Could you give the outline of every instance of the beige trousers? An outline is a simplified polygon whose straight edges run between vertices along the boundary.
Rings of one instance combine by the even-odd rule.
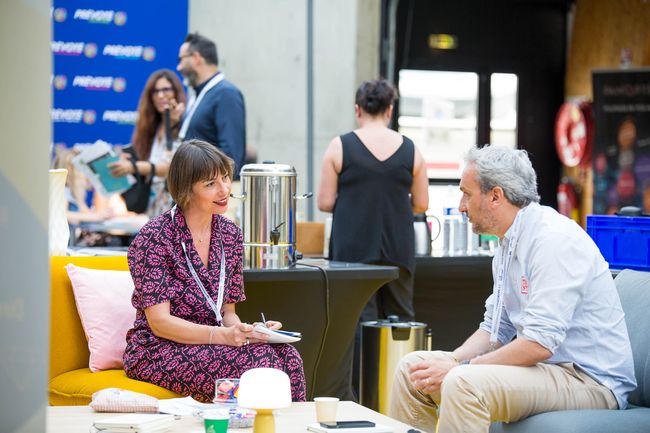
[[[409,379],[409,366],[428,358],[432,352],[420,351],[405,355],[396,369],[389,415],[401,421],[427,432],[450,433],[488,433],[491,422],[497,421],[512,422],[543,412],[576,409],[618,409],[618,404],[612,392],[570,363],[553,365],[541,363],[531,367],[496,365],[463,365],[452,368],[443,381],[439,394],[426,395],[415,389]]]

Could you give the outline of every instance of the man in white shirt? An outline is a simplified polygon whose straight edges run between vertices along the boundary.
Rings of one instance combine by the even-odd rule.
[[[467,213],[475,232],[496,235],[501,241],[493,260],[494,290],[487,300],[484,318],[477,331],[453,352],[414,352],[403,358],[396,373],[390,415],[427,431],[448,432],[487,432],[492,421],[513,422],[541,412],[572,409],[625,409],[627,396],[636,386],[631,349],[623,312],[608,265],[592,240],[580,226],[551,208],[539,205],[536,174],[525,151],[495,146],[470,149],[459,186],[463,194],[459,210]]]

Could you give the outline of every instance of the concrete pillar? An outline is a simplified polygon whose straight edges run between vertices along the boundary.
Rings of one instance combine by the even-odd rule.
[[[1,430],[12,433],[45,431],[46,388],[48,373],[49,280],[47,223],[48,203],[48,151],[51,140],[50,109],[51,101],[50,79],[52,59],[50,49],[51,32],[50,15],[50,2],[41,0],[5,0],[0,3],[0,55],[3,63],[0,72],[0,93],[2,100],[0,151],[0,258],[0,405]]]
[[[293,165],[298,173],[298,193],[306,192],[307,176],[314,176],[314,188],[317,190],[322,156],[330,139],[356,127],[354,120],[354,93],[362,80],[378,77],[379,68],[380,0],[314,0],[314,138],[313,161],[314,173],[307,173],[306,115],[307,111],[307,21],[306,0],[190,0],[189,31],[198,31],[216,42],[220,59],[220,66],[228,78],[242,90],[246,101],[248,144],[257,150],[259,162],[268,159]],[[299,204],[299,217],[306,217],[306,202]],[[324,214],[316,213],[318,219],[324,219]],[[315,197],[308,200],[315,207]]]

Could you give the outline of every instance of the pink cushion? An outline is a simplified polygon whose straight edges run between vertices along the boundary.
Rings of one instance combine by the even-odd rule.
[[[89,269],[70,264],[65,267],[72,284],[76,305],[87,340],[90,354],[89,363],[89,369],[94,372],[110,369],[119,369],[123,367],[122,360],[126,345],[126,333],[134,324],[136,311],[130,302],[134,287],[130,272],[125,271]]]

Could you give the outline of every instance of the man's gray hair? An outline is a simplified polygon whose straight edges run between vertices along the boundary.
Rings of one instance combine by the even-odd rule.
[[[539,202],[540,198],[537,191],[537,177],[526,151],[514,149],[502,146],[488,145],[481,148],[475,147],[471,148],[466,157],[467,164],[473,164],[476,171],[476,179],[483,194],[498,186],[502,188],[508,201],[514,205],[520,207],[526,206],[532,202]]]

